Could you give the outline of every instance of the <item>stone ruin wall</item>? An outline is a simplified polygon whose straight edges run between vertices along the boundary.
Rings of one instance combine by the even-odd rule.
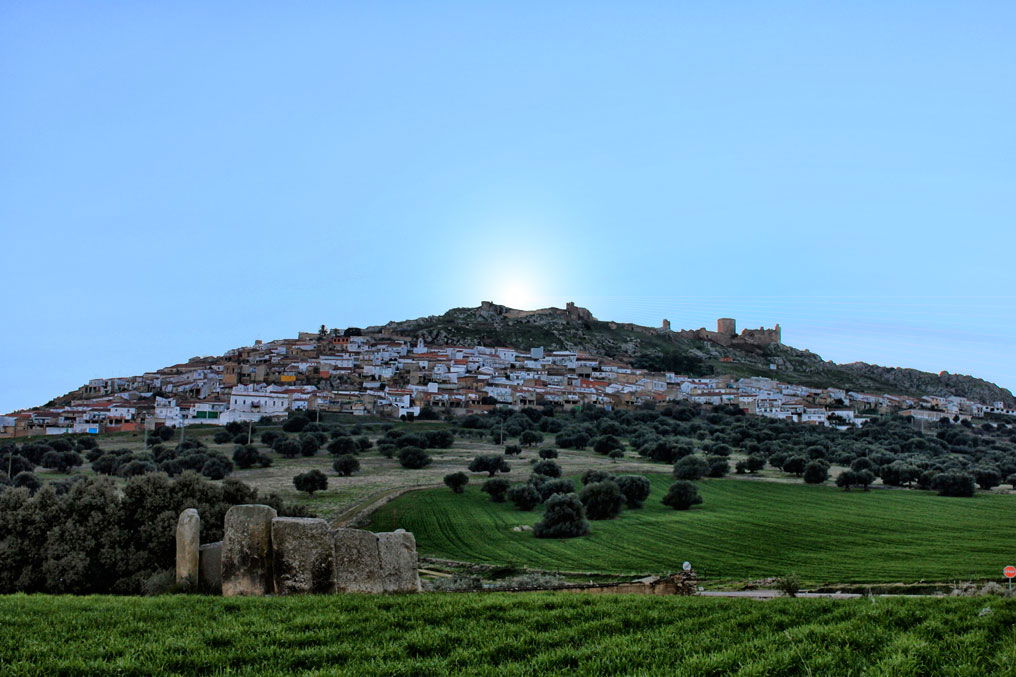
[[[421,591],[416,545],[414,535],[403,530],[381,533],[346,528],[332,529],[324,519],[279,517],[273,508],[263,505],[239,505],[229,508],[225,517],[223,542],[200,545],[200,517],[196,509],[185,509],[179,517],[176,532],[176,582],[181,589],[230,596],[246,596],[347,593],[415,593]]]

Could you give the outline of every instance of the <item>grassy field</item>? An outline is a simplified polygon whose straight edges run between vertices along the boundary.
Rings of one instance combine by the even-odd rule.
[[[502,593],[237,599],[173,596],[153,598],[0,596],[0,670],[6,675],[71,674],[151,675],[173,673],[400,675],[474,674],[479,675],[624,674],[655,675],[966,675],[1013,674],[1016,657],[1016,601],[995,598],[807,600],[756,601],[669,597]]]
[[[662,572],[678,570],[685,559],[707,580],[729,582],[796,572],[808,583],[823,583],[1000,579],[1002,566],[1016,562],[1016,497],[984,494],[971,499],[943,498],[928,492],[889,490],[844,492],[835,488],[730,479],[698,482],[705,503],[689,511],[673,511],[659,502],[672,479],[653,475],[653,493],[642,510],[626,510],[616,520],[593,522],[590,536],[565,540],[536,539],[528,532],[512,532],[515,525],[535,524],[541,511],[519,512],[510,504],[494,504],[472,484],[462,496],[443,489],[410,492],[385,506],[373,516],[372,529],[387,530],[397,526],[414,532],[421,554],[457,560],[514,564],[561,571]]]

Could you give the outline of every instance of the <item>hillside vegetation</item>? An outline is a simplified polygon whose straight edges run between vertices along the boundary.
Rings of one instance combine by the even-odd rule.
[[[536,524],[542,512],[519,512],[509,503],[494,503],[474,486],[457,496],[446,489],[411,492],[390,503],[374,514],[371,529],[405,528],[415,534],[420,554],[453,560],[522,565],[547,570],[628,573],[677,571],[687,559],[708,582],[728,582],[797,572],[808,584],[825,583],[999,579],[1002,567],[1011,563],[1016,524],[1003,517],[1016,509],[1016,497],[982,495],[974,499],[957,500],[920,492],[893,490],[843,492],[834,488],[744,480],[703,480],[697,484],[704,503],[688,511],[674,511],[659,503],[672,479],[668,476],[652,475],[652,493],[642,509],[627,509],[616,519],[593,522],[589,536],[562,540],[533,538],[529,532],[512,532],[514,526]]]
[[[147,598],[0,596],[5,632],[0,633],[0,661],[5,675],[70,674],[156,674],[179,673],[398,675],[474,674],[479,675],[631,674],[680,676],[725,675],[969,675],[1010,674],[1016,654],[1016,600],[950,599],[777,600],[765,602],[674,597],[506,593],[498,594],[434,594],[398,597],[345,595],[324,597],[233,599],[176,596]]]

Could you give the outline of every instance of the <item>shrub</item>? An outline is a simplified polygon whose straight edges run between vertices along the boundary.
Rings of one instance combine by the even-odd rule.
[[[1001,484],[1002,480],[1001,474],[997,468],[992,466],[980,466],[973,469],[973,476],[978,486],[983,490],[989,490]]]
[[[438,430],[426,431],[422,435],[426,442],[427,448],[436,449],[442,449],[451,448],[454,443],[454,436],[450,430]]]
[[[585,518],[584,505],[574,493],[559,493],[549,497],[546,502],[546,509],[542,520],[535,524],[533,530],[534,536],[538,538],[567,538],[583,536],[589,532],[589,523]]]
[[[696,487],[692,482],[685,480],[680,480],[673,483],[669,488],[667,493],[664,497],[661,502],[665,505],[677,510],[685,510],[689,509],[694,505],[700,504],[703,502]]]
[[[730,465],[725,456],[707,456],[706,460],[708,467],[706,474],[709,477],[716,478],[723,477],[729,474],[730,470]]]
[[[583,485],[587,485],[593,483],[611,480],[613,480],[613,475],[605,471],[593,469],[585,471],[581,477],[581,481]]]
[[[273,449],[282,456],[288,458],[294,458],[301,453],[302,446],[298,440],[286,437],[280,437],[273,443]]]
[[[500,503],[505,501],[505,496],[510,486],[510,482],[502,478],[493,478],[485,481],[480,490],[489,494],[492,501]]]
[[[533,465],[532,472],[553,478],[560,478],[562,473],[560,466],[555,462],[551,460],[545,460]]]
[[[444,476],[443,480],[444,484],[450,488],[454,493],[459,494],[463,493],[465,487],[468,483],[469,477],[462,471],[453,473]]]
[[[12,481],[12,486],[16,488],[26,488],[31,494],[35,494],[42,486],[42,483],[34,473],[25,471],[15,475]]]
[[[215,433],[213,437],[213,441],[217,444],[225,444],[230,442],[233,438],[233,434],[232,434],[226,430],[220,430]]]
[[[144,460],[132,460],[118,467],[117,474],[122,477],[134,477],[157,471],[157,467],[153,462]]]
[[[307,417],[301,414],[296,414],[291,416],[283,423],[282,428],[285,432],[295,433],[296,432],[300,432],[307,426],[310,421]]]
[[[510,467],[504,457],[500,455],[492,454],[494,455],[481,455],[475,457],[468,467],[471,472],[487,472],[489,477],[493,477],[499,472],[510,472]]]
[[[940,473],[933,478],[931,486],[940,496],[963,497],[972,497],[975,493],[975,479],[971,474],[964,472],[952,470]]]
[[[782,469],[785,472],[800,476],[802,475],[809,460],[804,456],[796,455],[788,458],[783,462]]]
[[[315,436],[310,434],[303,434],[299,436],[300,452],[303,457],[310,457],[315,455],[319,448],[319,442]]]
[[[555,494],[570,493],[574,493],[575,489],[571,480],[565,479],[554,479],[544,480],[540,482],[533,482],[531,477],[531,483],[541,496],[541,500],[545,501],[551,496]]]
[[[593,442],[593,448],[595,452],[606,455],[610,453],[611,451],[623,449],[623,445],[619,439],[613,435],[606,434],[596,438]]]
[[[628,508],[636,509],[641,508],[650,494],[651,488],[650,482],[647,477],[636,475],[621,475],[614,478],[615,483],[616,483],[625,499]]]
[[[215,480],[221,480],[233,471],[233,464],[227,459],[220,455],[210,457],[201,468],[200,473],[207,478]]]
[[[848,491],[853,487],[862,487],[866,492],[875,478],[874,474],[867,470],[858,470],[860,471],[848,470],[840,473],[836,480],[836,486]]]
[[[43,454],[40,464],[44,467],[52,469],[58,472],[66,472],[69,468],[79,466],[83,464],[83,460],[81,456],[75,452],[71,451],[61,451],[53,450]],[[63,440],[56,441],[67,442]]]
[[[33,463],[23,456],[18,454],[9,453],[0,458],[0,473],[7,475],[10,478],[22,472],[30,472],[34,470],[35,466]]]
[[[271,447],[274,443],[281,435],[276,431],[269,430],[261,433],[260,439],[261,443],[267,446]]]
[[[337,455],[345,453],[358,453],[360,450],[360,446],[354,438],[346,435],[342,435],[331,440],[327,445],[328,452]]]
[[[298,491],[302,491],[312,495],[316,491],[327,490],[328,482],[327,476],[319,470],[313,469],[297,475],[293,479],[293,484]]]
[[[429,465],[432,461],[431,457],[421,448],[413,446],[401,448],[398,456],[400,465],[408,469],[421,469]]]
[[[506,445],[504,453],[507,456],[516,456],[521,454],[522,448],[518,445]]]
[[[541,502],[541,497],[537,490],[529,484],[520,483],[511,486],[506,493],[507,498],[515,505],[518,510],[525,511],[530,511]]]
[[[766,461],[765,455],[757,454],[750,454],[745,461],[748,472],[753,473],[760,471],[765,467]]]
[[[553,459],[558,458],[559,454],[558,450],[553,448],[543,448],[539,450],[539,454],[540,458],[545,459]]]
[[[259,463],[261,455],[253,445],[242,445],[235,448],[232,457],[233,462],[241,469],[249,468]]]
[[[356,456],[349,454],[343,454],[336,457],[332,465],[334,471],[341,476],[349,476],[360,469],[360,463]]]
[[[705,459],[698,455],[691,455],[680,459],[674,464],[673,473],[673,478],[681,480],[697,480],[702,478],[709,469],[709,465]]]
[[[801,588],[801,581],[799,576],[795,573],[790,573],[775,579],[775,588],[787,597],[795,597]]]
[[[596,520],[614,519],[620,512],[624,500],[617,483],[609,481],[596,482],[586,485],[579,494],[579,498],[584,506],[589,519]]]
[[[544,438],[542,434],[533,430],[524,430],[519,437],[519,441],[522,446],[533,446],[543,442]]]
[[[823,484],[828,478],[828,465],[822,461],[815,460],[808,463],[805,468],[803,473],[804,481],[810,484]]]

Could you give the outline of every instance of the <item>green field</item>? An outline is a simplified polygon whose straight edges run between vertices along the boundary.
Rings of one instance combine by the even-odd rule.
[[[962,675],[1013,674],[1016,657],[1016,601],[994,598],[822,600],[808,599],[770,601],[551,593],[473,594],[401,596],[343,596],[249,599],[172,596],[152,598],[17,596],[0,597],[0,670],[5,676],[46,674],[145,675],[172,673],[438,675],[451,673],[485,675],[616,674],[663,675]]]
[[[974,498],[944,498],[928,492],[898,490],[844,491],[831,487],[729,479],[698,482],[705,503],[689,511],[673,511],[659,502],[672,479],[663,475],[651,476],[654,491],[642,510],[625,510],[616,520],[593,522],[590,536],[565,540],[536,539],[528,532],[513,532],[511,527],[538,522],[541,511],[519,512],[510,504],[494,504],[473,483],[462,496],[443,489],[411,492],[383,507],[373,517],[372,530],[387,530],[397,526],[414,532],[422,555],[465,561],[517,564],[549,570],[646,573],[676,571],[687,559],[707,581],[735,581],[797,572],[806,583],[826,583],[1000,579],[1002,567],[1016,561],[1016,497],[980,494]]]

